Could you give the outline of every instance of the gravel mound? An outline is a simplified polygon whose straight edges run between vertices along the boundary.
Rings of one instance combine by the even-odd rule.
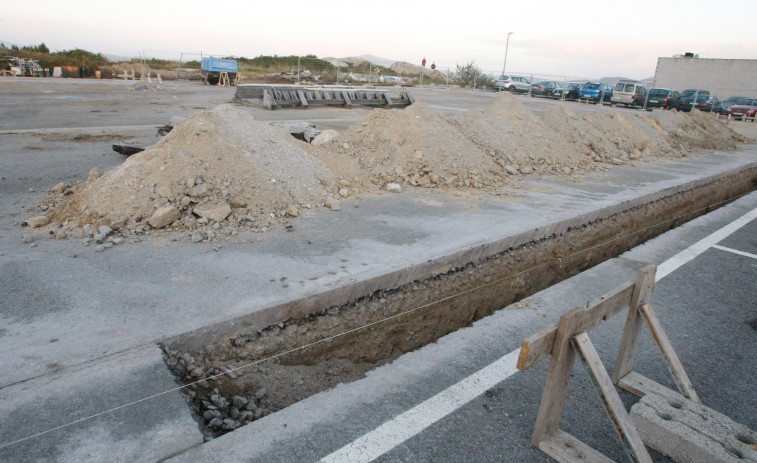
[[[582,157],[580,146],[574,143],[566,143],[560,133],[521,104],[516,97],[506,92],[500,92],[492,103],[487,107],[470,111],[453,117],[452,121],[465,136],[487,153],[510,175],[524,174],[551,175],[569,174],[581,167]]]
[[[404,110],[375,109],[360,123],[350,128],[338,137],[318,147],[317,156],[322,159],[343,178],[357,177],[357,181],[367,181],[384,189],[388,184],[399,183],[416,187],[445,189],[462,188],[483,188],[501,185],[505,176],[501,166],[490,156],[463,134],[441,113],[433,110],[423,103],[416,103]]]
[[[338,212],[341,199],[382,192],[398,192],[411,187],[457,192],[483,190],[491,193],[523,176],[567,175],[577,182],[583,172],[604,170],[652,156],[685,156],[693,149],[733,149],[747,140],[707,113],[664,111],[642,114],[612,111],[576,114],[562,104],[539,118],[508,93],[502,92],[487,106],[448,118],[419,101],[404,110],[377,109],[341,134],[328,130],[312,145],[298,141],[284,129],[254,119],[248,112],[227,104],[196,115],[180,123],[157,144],[128,158],[122,165],[102,175],[94,168],[85,182],[72,186],[60,184],[51,189],[52,196],[36,207],[40,214],[24,222],[31,228],[47,229],[55,238],[88,237],[101,241],[116,230],[121,238],[162,229],[185,233],[191,241],[211,242],[242,231],[264,232],[313,207],[326,206]]]
[[[222,228],[228,226],[258,229],[267,227],[287,215],[294,216],[301,209],[323,204],[328,195],[327,186],[334,183],[333,174],[319,160],[308,153],[287,131],[256,120],[246,112],[231,105],[222,105],[209,112],[202,112],[178,124],[168,135],[153,146],[128,158],[122,165],[100,176],[92,175],[88,181],[63,190],[59,202],[50,215],[51,222],[74,227],[99,226],[136,231],[169,227],[180,230],[200,230],[206,227]]]

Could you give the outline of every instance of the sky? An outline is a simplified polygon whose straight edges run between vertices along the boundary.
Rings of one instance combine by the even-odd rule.
[[[248,0],[162,1],[0,0],[0,41],[21,46],[44,43],[53,51],[79,48],[110,55],[132,57],[140,54],[161,59],[198,59],[200,54],[213,56],[314,55],[321,57],[346,57],[366,54],[420,65],[424,57],[442,71],[472,62],[487,74],[499,75],[504,67],[510,73],[558,79],[613,77],[618,76],[641,79],[654,76],[657,59],[687,52],[697,53],[703,58],[757,59],[757,34],[741,22],[757,18],[757,0],[722,0],[716,3],[686,0],[581,1],[574,2],[547,0],[533,1],[421,2],[387,0],[383,2],[290,0],[283,2]]]

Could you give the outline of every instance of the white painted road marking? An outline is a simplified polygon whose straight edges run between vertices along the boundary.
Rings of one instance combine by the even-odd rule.
[[[714,245],[713,248],[725,251],[739,255],[752,258],[757,259],[757,255],[745,252],[730,248],[718,245]]]
[[[323,463],[370,462],[419,433],[434,423],[455,411],[518,371],[516,365],[520,350],[513,351],[413,408],[401,414],[370,432],[320,460]]]
[[[409,410],[405,412],[320,460],[321,463],[339,463],[370,462],[421,432],[431,425],[465,405],[492,387],[518,372],[516,365],[520,350],[516,349],[480,370]],[[757,217],[757,208],[753,210],[672,257],[657,267],[656,281],[658,281],[710,248],[714,247],[757,258],[757,256],[721,247],[716,244],[724,239]]]
[[[715,245],[757,217],[757,208],[756,208],[722,228],[701,240],[690,247],[680,252],[657,267],[656,278],[657,282],[675,270]]]

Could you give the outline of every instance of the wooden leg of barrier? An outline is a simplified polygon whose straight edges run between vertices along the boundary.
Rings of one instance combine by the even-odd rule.
[[[228,72],[221,72],[219,76],[219,80],[217,85],[220,86],[225,87],[230,86],[229,77]]]
[[[639,310],[640,306],[648,303],[651,298],[654,286],[656,266],[650,265],[641,270],[635,282],[626,323],[622,337],[615,366],[612,375],[612,383],[617,384],[620,379],[627,374],[632,371],[634,361],[643,324],[643,320]]]
[[[614,461],[600,453],[585,443],[579,440],[570,434],[558,428],[557,430],[545,437],[540,443],[538,448],[551,457],[561,463],[573,463],[577,462],[586,463],[615,463]]]
[[[567,394],[568,385],[575,356],[575,351],[571,344],[570,340],[575,331],[575,327],[579,323],[584,312],[581,307],[568,312],[561,317],[558,325],[553,346],[549,370],[546,379],[539,410],[532,437],[532,444],[537,447],[542,439],[547,435],[557,430]]]
[[[640,463],[653,463],[642,440],[622,402],[615,388],[613,383],[586,332],[576,335],[572,340],[572,344],[578,353],[596,389],[604,408],[611,419],[623,445],[633,461]]]
[[[660,323],[656,315],[652,306],[648,304],[644,304],[641,308],[640,312],[646,320],[655,341],[661,351],[671,373],[677,385],[680,392],[689,399],[699,404],[702,403],[695,390],[684,368],[671,343]]]

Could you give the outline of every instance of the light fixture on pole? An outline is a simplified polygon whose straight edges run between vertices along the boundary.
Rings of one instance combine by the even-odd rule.
[[[507,35],[506,49],[505,54],[503,66],[502,76],[503,75],[504,77],[505,73],[507,59],[507,55],[509,46],[509,41],[510,35],[511,35],[515,32],[509,32]]]

